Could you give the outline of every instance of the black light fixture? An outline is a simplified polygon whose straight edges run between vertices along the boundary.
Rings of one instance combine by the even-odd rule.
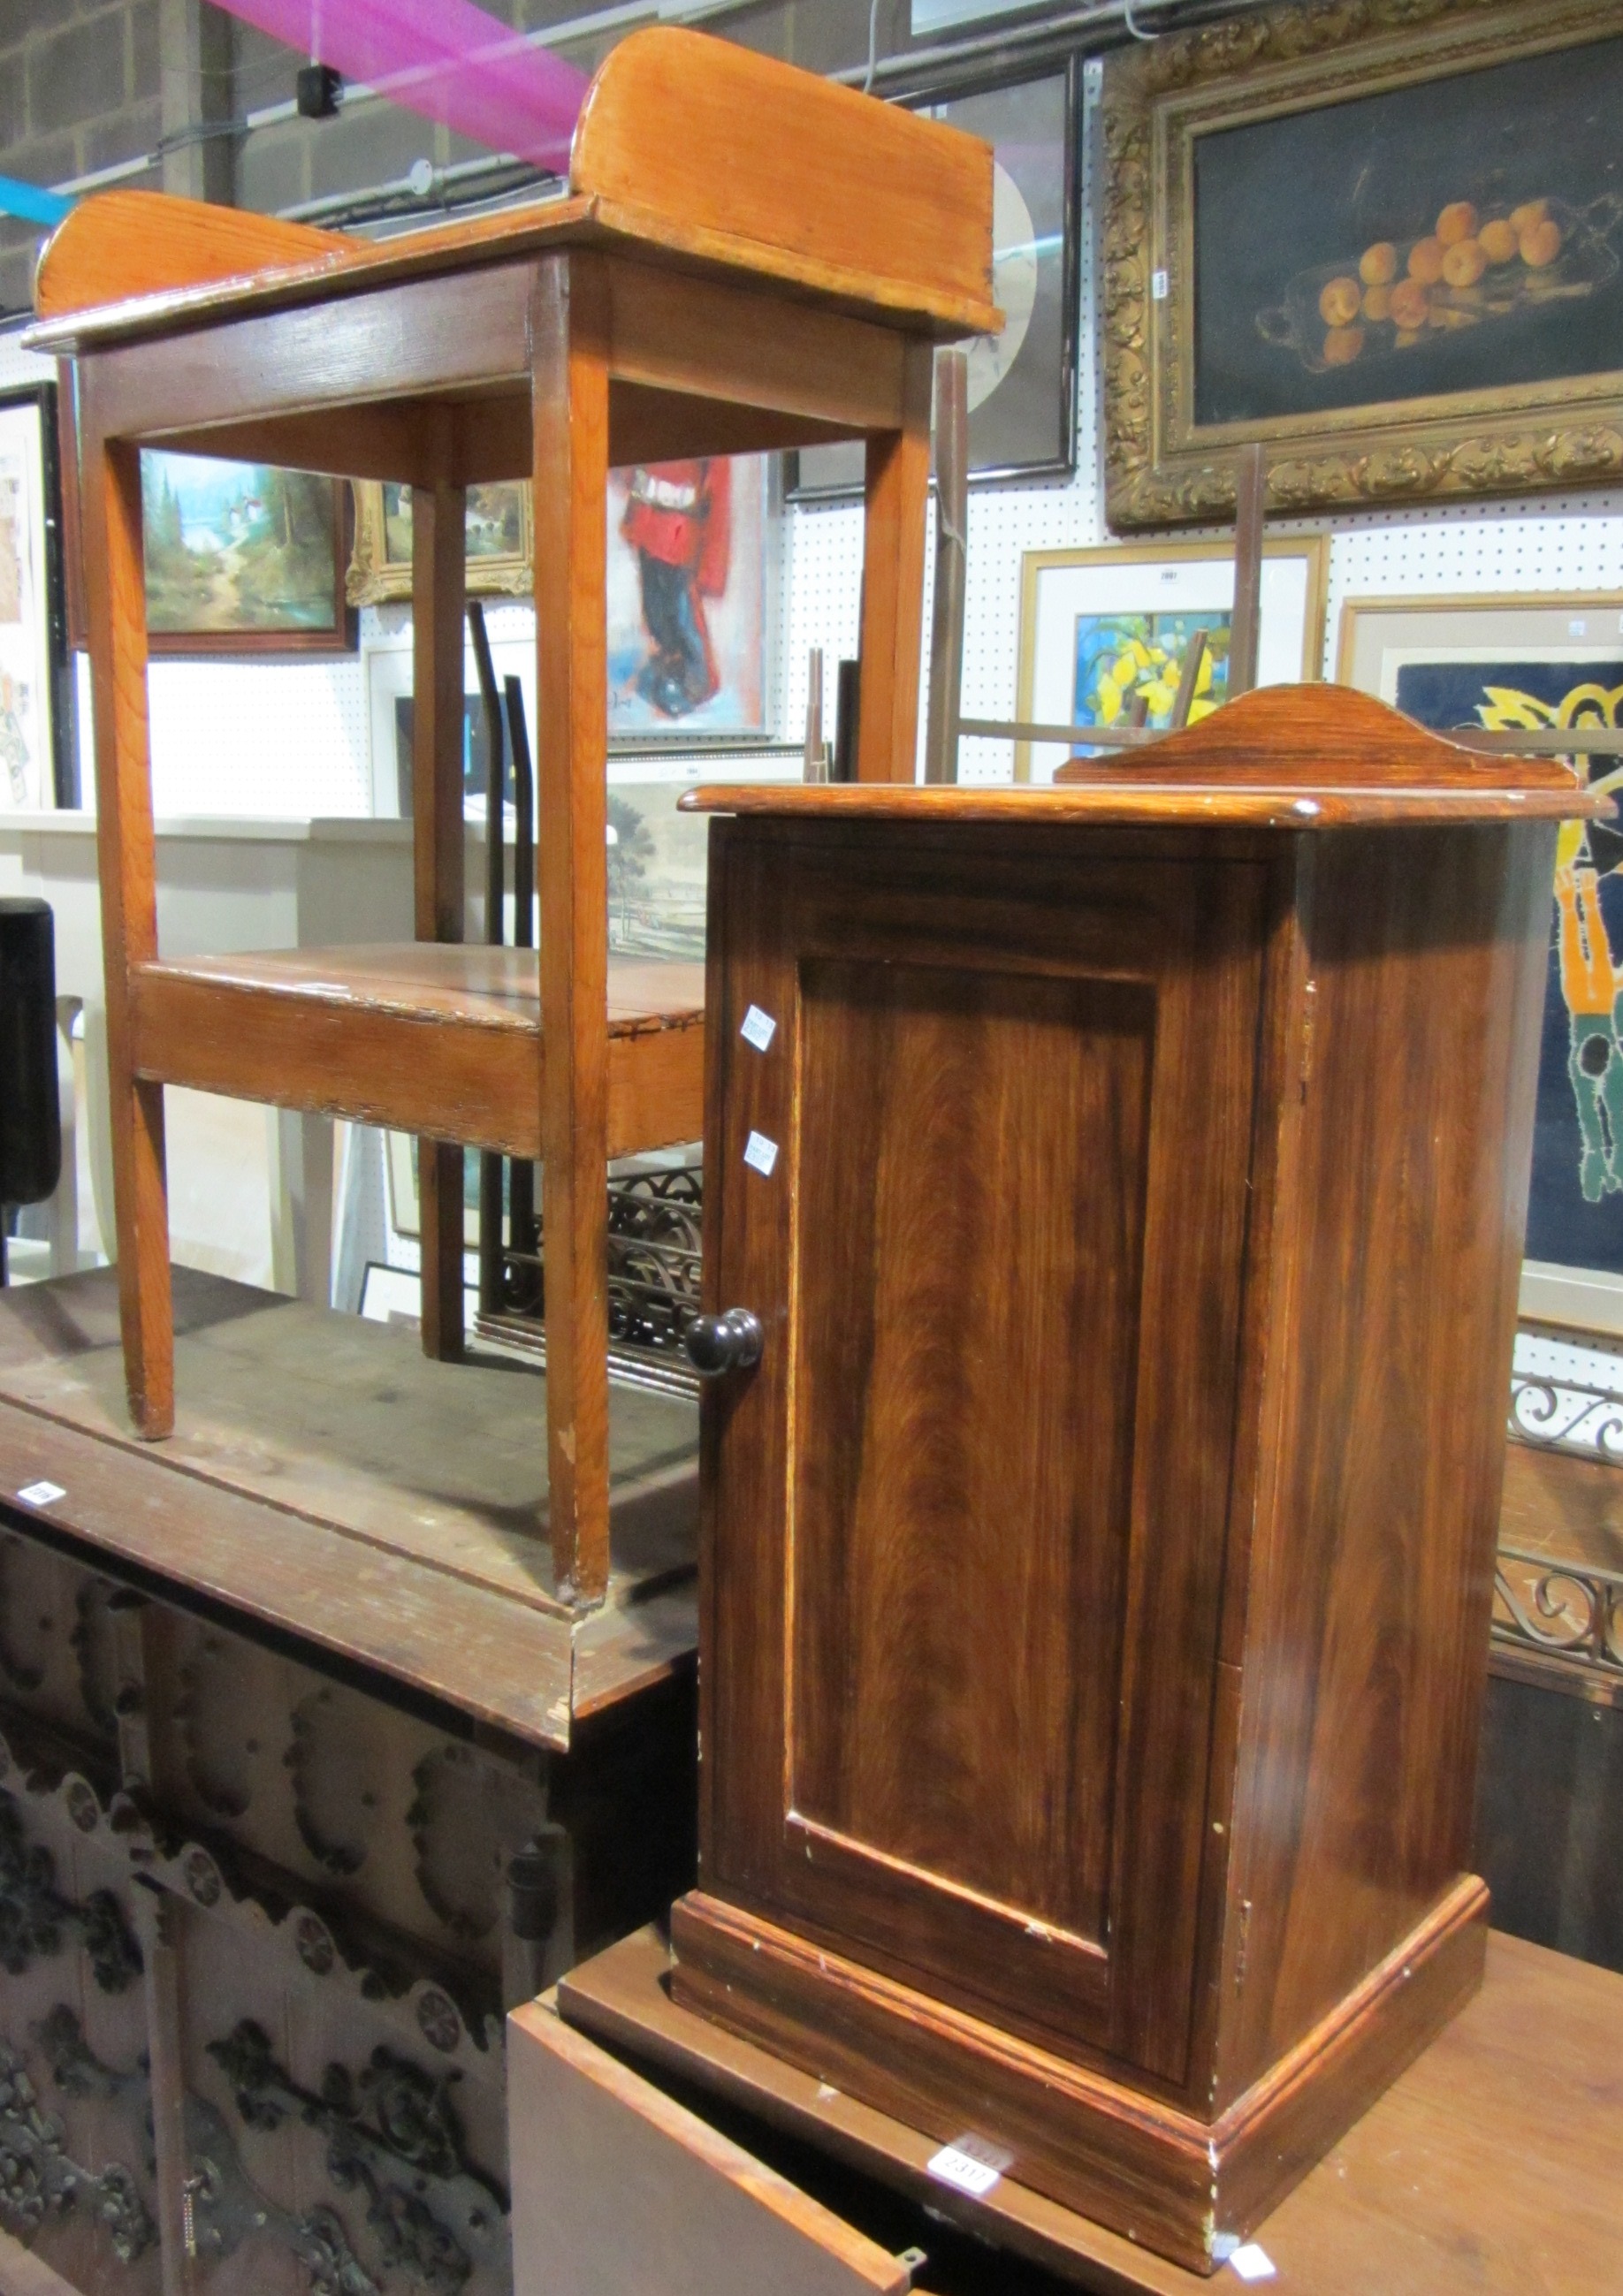
[[[342,74],[328,65],[313,62],[298,70],[296,78],[296,100],[299,115],[311,119],[325,119],[335,116],[341,106],[343,85]]]

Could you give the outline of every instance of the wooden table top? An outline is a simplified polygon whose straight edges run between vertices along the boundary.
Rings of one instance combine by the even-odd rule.
[[[1623,1977],[1495,1933],[1482,1991],[1253,2235],[1276,2268],[1265,2287],[1284,2296],[1614,2296],[1623,2283]],[[1240,2284],[1225,2267],[1209,2281],[1169,2264],[1007,2180],[977,2202],[924,2173],[937,2142],[839,2095],[671,2003],[663,1984],[669,1949],[647,1929],[572,1972],[557,1988],[559,2013],[634,2062],[660,2067],[721,2097],[1005,2248],[1104,2296],[1190,2296]]]
[[[353,294],[357,290],[522,258],[568,245],[602,246],[651,262],[759,280],[906,331],[949,340],[1001,326],[991,291],[992,155],[980,139],[739,46],[680,28],[657,25],[635,32],[611,49],[586,96],[572,147],[567,194],[378,241],[149,193],[112,191],[81,201],[48,242],[36,279],[37,347],[74,351]]]
[[[321,1003],[490,1027],[511,1027],[536,1036],[540,1030],[540,990],[538,951],[483,944],[412,941],[190,956],[146,964],[142,972],[226,987],[259,988]],[[610,1036],[629,1036],[698,1021],[703,1016],[705,972],[702,963],[611,956],[608,964],[607,1009]]]

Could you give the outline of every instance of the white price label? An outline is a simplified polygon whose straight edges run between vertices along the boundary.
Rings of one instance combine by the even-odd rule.
[[[744,1150],[744,1162],[763,1177],[770,1177],[774,1169],[779,1152],[779,1144],[768,1136],[752,1129]]]
[[[41,1480],[21,1488],[16,1495],[20,1500],[31,1506],[41,1507],[49,1505],[67,1496],[64,1488],[49,1480]]]
[[[777,1024],[774,1019],[756,1004],[751,1004],[740,1026],[740,1036],[756,1050],[764,1053],[769,1047],[776,1030]]]
[[[1236,2249],[1228,2259],[1232,2267],[1241,2279],[1247,2282],[1256,2282],[1275,2276],[1276,2267],[1264,2249],[1256,2243],[1248,2243]]]
[[[1158,302],[1166,300],[1169,295],[1169,276],[1166,269],[1158,267],[1152,272],[1151,285],[1152,299]]]
[[[965,2134],[943,2148],[926,2163],[928,2174],[977,2198],[985,2197],[993,2189],[1013,2161],[1013,2154],[972,2134]]]

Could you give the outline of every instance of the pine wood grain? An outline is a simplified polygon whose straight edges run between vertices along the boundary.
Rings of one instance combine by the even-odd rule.
[[[535,1160],[542,1155],[541,1102],[546,1063],[534,953],[421,944],[400,949],[344,948],[155,963],[130,969],[130,1053],[136,1077],[316,1111]],[[607,1020],[606,1155],[619,1155],[696,1138],[700,1124],[704,1048],[696,966],[629,965],[622,993],[620,965],[611,968]]]
[[[116,1277],[107,1269],[0,1294],[0,1500],[39,1534],[69,1539],[442,1696],[532,1742],[568,1743],[576,1710],[596,1714],[690,1666],[695,1636],[696,1412],[688,1401],[616,1388],[612,1432],[610,1508],[613,1568],[608,1603],[583,1623],[557,1595],[547,1530],[545,1463],[534,1433],[544,1414],[545,1377],[487,1357],[457,1365],[426,1360],[412,1335],[180,1268],[175,1272],[180,1401],[172,1439],[156,1448],[133,1436],[123,1414]],[[42,1478],[62,1486],[66,1496],[44,1512],[13,1505],[6,1496]]]
[[[607,661],[603,603],[606,582],[609,283],[600,263],[550,258],[537,266],[530,315],[535,361],[534,545],[538,650],[537,806],[543,1029],[555,1052],[541,1076],[540,1119],[544,1166],[546,1320],[549,1370],[548,1464],[557,1578],[588,1605],[601,1599],[606,1584],[606,1260],[607,1046],[603,1027],[607,966],[606,816]]]
[[[163,1101],[161,1087],[134,1072],[129,969],[157,955],[155,849],[148,754],[145,598],[139,453],[128,442],[104,437],[95,389],[87,393],[83,508],[86,580],[95,703],[97,836],[110,1074],[110,1120],[119,1246],[119,1276],[129,1408],[136,1428],[149,1439],[163,1437],[173,1423],[174,1398]]]
[[[547,2001],[514,2011],[508,2024],[508,2077],[515,2211],[515,2296],[587,2296],[587,2292],[643,2285],[655,2268],[662,2289],[696,2296],[749,2296],[769,2286],[776,2296],[851,2296],[875,2289],[902,2296],[912,2282],[909,2269],[681,2105],[666,2097],[563,2022]]]
[[[856,772],[861,782],[912,783],[915,773],[930,443],[933,357],[928,344],[915,343],[906,352],[900,425],[869,437],[866,453],[866,501],[861,638],[861,674]]]
[[[1611,2296],[1616,2265],[1616,2193],[1623,2184],[1623,2121],[1596,2103],[1611,2095],[1623,2037],[1623,1977],[1495,1932],[1481,1990],[1258,2228],[1281,2285],[1328,2296]],[[936,2140],[682,2008],[669,1997],[667,1944],[647,1929],[572,1971],[557,1989],[561,2013],[654,2081],[694,2084],[753,2117],[761,2136],[744,2141],[770,2162],[781,2134],[853,2171],[845,2214],[861,2223],[868,2185],[895,2191],[972,2234],[1101,2296],[1190,2296],[1212,2284],[1008,2177],[983,2200],[970,2199],[926,2172]],[[921,2214],[919,2242],[932,2245]]]
[[[612,48],[587,95],[571,160],[572,196],[415,234],[404,260],[416,269],[454,269],[564,246],[617,244],[695,265],[765,275],[833,300],[877,310],[896,324],[949,334],[985,332],[1001,324],[991,295],[992,152],[979,139],[736,45],[672,26],[637,31]],[[56,348],[347,290],[361,279],[399,275],[401,248],[152,193],[122,192],[83,200],[47,242],[35,285],[40,340]],[[711,163],[695,169],[689,154],[702,145]]]

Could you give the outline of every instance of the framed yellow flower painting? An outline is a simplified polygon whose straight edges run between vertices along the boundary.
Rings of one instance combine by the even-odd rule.
[[[1227,541],[1031,553],[1023,561],[1017,719],[1045,726],[1105,726],[1131,722],[1140,703],[1150,728],[1168,725],[1188,648],[1199,632],[1206,642],[1190,719],[1196,723],[1226,700],[1233,591],[1233,552]],[[1317,679],[1322,661],[1329,537],[1314,536],[1273,538],[1265,543],[1257,683],[1288,683]],[[1016,780],[1048,781],[1067,755],[1089,754],[1084,742],[1068,750],[1060,743],[1017,746]]]

